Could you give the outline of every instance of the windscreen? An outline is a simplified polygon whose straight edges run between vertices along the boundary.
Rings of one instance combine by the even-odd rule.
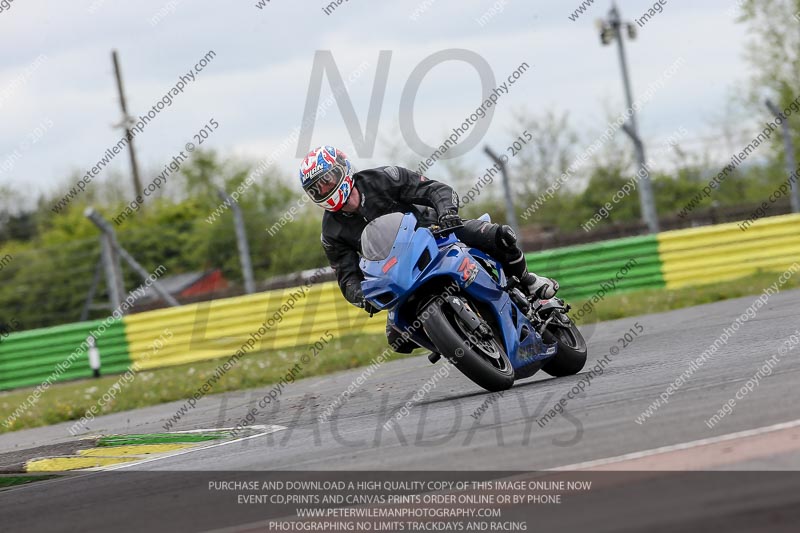
[[[389,256],[404,217],[404,213],[391,213],[378,218],[369,223],[364,230],[361,237],[362,256],[367,260],[376,261],[384,260]]]

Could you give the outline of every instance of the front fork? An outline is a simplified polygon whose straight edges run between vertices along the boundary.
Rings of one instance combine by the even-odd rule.
[[[465,300],[458,296],[450,295],[445,297],[443,305],[448,305],[454,312],[466,329],[465,333],[470,341],[476,344],[483,341],[491,340],[494,335],[492,329],[468,304]],[[429,361],[435,364],[441,358],[441,354],[434,350],[428,356]]]
[[[484,340],[490,340],[493,336],[493,332],[491,327],[460,297],[451,295],[446,297],[445,300],[454,311],[460,320],[464,323],[470,334],[474,335],[478,338]]]

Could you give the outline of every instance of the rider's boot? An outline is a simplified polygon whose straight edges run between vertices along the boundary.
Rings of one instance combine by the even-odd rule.
[[[554,280],[528,272],[525,256],[521,249],[517,245],[517,238],[515,233],[509,225],[498,226],[496,237],[497,248],[505,254],[504,269],[509,277],[516,277],[520,282],[520,287],[525,295],[530,299],[548,299],[553,297],[558,290],[558,283]]]
[[[526,271],[520,280],[520,284],[529,297],[535,299],[549,299],[554,297],[559,288],[558,282],[552,279],[537,275]]]

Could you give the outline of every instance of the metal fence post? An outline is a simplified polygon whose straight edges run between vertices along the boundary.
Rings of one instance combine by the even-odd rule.
[[[86,209],[85,216],[91,220],[101,231],[107,238],[110,246],[145,282],[149,280],[150,274],[117,242],[115,231],[107,221],[91,207]],[[150,280],[153,288],[170,306],[176,307],[180,305],[174,297],[168,293],[158,281]],[[118,304],[113,308],[115,309],[120,305]]]
[[[102,233],[100,238],[101,244],[101,256],[106,279],[106,283],[108,290],[111,309],[116,309],[121,305],[123,290],[119,290],[123,282],[119,279],[121,272],[119,270],[110,236],[106,233]]]
[[[244,284],[246,294],[253,294],[255,291],[255,285],[249,248],[244,220],[240,207],[237,202],[232,198],[221,188],[217,187],[217,191],[220,198],[229,205],[233,213],[235,230]]]
[[[795,158],[795,154],[788,122],[785,118],[781,124],[784,144],[786,165],[789,178],[798,171]],[[791,181],[791,194],[790,196],[791,210],[794,214],[800,212],[800,192],[798,191],[797,176],[795,180]],[[780,111],[771,100],[768,99],[764,102],[772,114],[777,117],[781,115]]]

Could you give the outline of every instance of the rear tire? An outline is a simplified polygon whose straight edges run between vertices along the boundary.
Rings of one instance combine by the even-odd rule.
[[[424,331],[439,350],[457,369],[479,386],[491,392],[503,391],[511,388],[514,382],[514,371],[502,345],[496,338],[478,343],[468,340],[462,331],[456,314],[446,303],[434,302],[426,308],[427,319],[423,323]],[[494,351],[498,357],[494,358],[485,355],[485,351]],[[481,346],[490,348],[490,350],[486,350]],[[494,344],[494,350],[492,348],[489,344]]]
[[[587,347],[584,339],[577,327],[565,314],[561,316],[567,326],[549,325],[542,336],[544,341],[549,344],[557,343],[557,354],[542,367],[543,372],[555,377],[562,377],[576,374],[582,370],[586,362],[587,356]]]

